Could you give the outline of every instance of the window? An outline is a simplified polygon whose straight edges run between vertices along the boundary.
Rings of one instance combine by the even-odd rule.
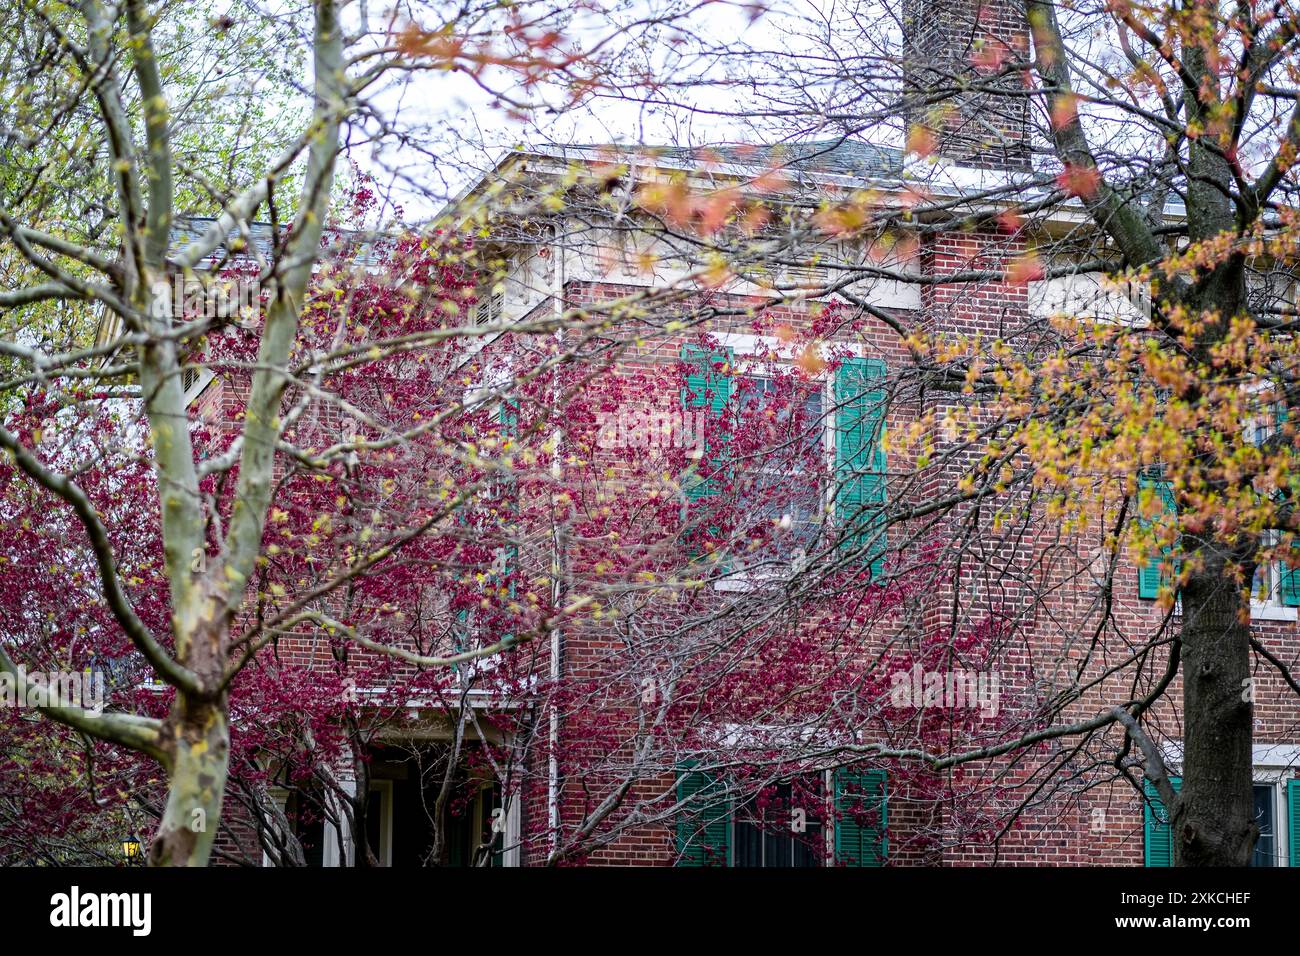
[[[1300,603],[1300,582],[1295,571],[1279,560],[1262,562],[1257,565],[1251,587],[1251,617],[1264,620],[1298,620],[1297,607]],[[1262,538],[1261,546],[1266,548],[1273,547],[1277,541],[1276,534],[1267,534]]]
[[[684,412],[705,415],[706,450],[682,479],[687,501],[687,546],[698,554],[714,554],[725,571],[715,586],[744,589],[763,577],[785,577],[793,566],[822,548],[828,515],[841,526],[837,538],[853,564],[868,565],[874,577],[882,572],[885,547],[885,459],[882,447],[885,400],[885,365],[881,360],[851,356],[838,361],[832,374],[807,375],[799,366],[790,344],[762,337],[738,334],[721,336],[722,345],[714,349],[685,344],[680,355],[687,368],[682,395]],[[727,489],[738,496],[729,512],[712,512],[710,501]]]
[[[737,452],[746,462],[742,483],[747,498],[754,504],[743,512],[747,519],[753,519],[742,561],[747,564],[786,562],[814,546],[824,518],[826,468],[823,382],[809,381],[793,372],[779,373],[768,371],[743,375],[739,388],[739,419],[746,425]]]
[[[721,774],[699,769],[693,761],[678,765],[676,838],[677,866],[816,867],[832,862],[848,867],[879,867],[886,862],[888,851],[887,824],[887,778],[884,770],[841,767],[829,772],[817,771],[766,787],[742,800]]]
[[[1249,865],[1253,867],[1272,867],[1278,865],[1277,842],[1277,788],[1275,784],[1264,784],[1256,783],[1253,788],[1254,795],[1255,817],[1260,833]]]
[[[1279,560],[1260,564],[1256,568],[1251,587],[1251,602],[1252,616],[1258,619],[1297,620],[1296,606],[1300,604],[1300,580],[1285,562]],[[1263,398],[1258,413],[1247,419],[1243,426],[1246,441],[1261,446],[1277,433],[1286,419],[1285,406],[1280,402],[1271,401],[1269,397],[1272,393],[1264,385],[1252,390]],[[1274,548],[1278,542],[1278,535],[1274,532],[1265,534],[1261,540],[1261,548]]]
[[[471,325],[489,325],[500,321],[503,315],[504,305],[504,291],[491,291],[480,296],[473,307],[471,318]]]
[[[824,817],[826,798],[823,776],[819,774],[790,783],[778,784],[765,788],[735,814],[733,827],[734,867],[763,867],[808,868],[824,865],[826,854]]]
[[[1254,746],[1254,775],[1253,794],[1255,818],[1259,829],[1259,836],[1249,866],[1256,867],[1300,866],[1300,779],[1289,776],[1300,752],[1295,745],[1264,744]],[[1151,781],[1144,781],[1144,832],[1145,864],[1148,868],[1173,866],[1172,827],[1165,806]],[[1176,765],[1181,762],[1181,746],[1166,746],[1166,761]],[[1181,791],[1181,776],[1170,776],[1175,793]]]
[[[215,378],[215,373],[209,369],[192,364],[185,364],[181,370],[181,382],[184,403],[188,406],[200,395]],[[201,360],[202,356],[196,356],[190,361],[197,362]]]

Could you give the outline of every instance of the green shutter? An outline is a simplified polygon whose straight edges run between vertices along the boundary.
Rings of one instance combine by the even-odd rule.
[[[722,416],[732,397],[733,383],[730,373],[734,354],[728,349],[712,352],[691,344],[684,344],[681,349],[681,360],[689,366],[681,395],[683,411],[688,413],[697,409],[704,409],[707,418],[716,420]],[[702,433],[697,437],[705,444],[701,457],[689,467],[681,480],[688,502],[696,502],[715,495],[721,490],[727,466],[726,434],[715,430],[707,440]],[[707,526],[708,535],[715,540],[721,535],[720,526]],[[694,544],[688,549],[688,556],[693,560],[700,557],[700,549]]]
[[[1280,598],[1283,605],[1293,607],[1300,606],[1300,567],[1290,567],[1286,561],[1279,561],[1279,584]],[[1300,540],[1292,544],[1293,557],[1300,563]]]
[[[1161,563],[1169,558],[1171,551],[1167,547],[1162,549],[1161,555],[1139,568],[1139,597],[1143,599],[1156,599],[1161,586],[1171,582],[1168,573],[1162,573]],[[1176,502],[1171,482],[1156,475],[1144,475],[1138,480],[1141,489],[1154,488],[1159,495],[1164,513],[1171,514],[1176,511]],[[1150,523],[1143,519],[1143,524]]]
[[[501,434],[510,437],[516,436],[518,432],[519,414],[519,403],[517,399],[511,398],[504,398],[500,404],[498,411],[498,418]]]
[[[1300,867],[1300,778],[1288,780],[1286,789],[1287,799],[1287,805],[1289,862],[1291,867]]]
[[[506,545],[502,550],[502,559],[498,568],[494,568],[486,577],[487,582],[494,590],[499,590],[503,580],[508,581],[506,587],[508,600],[513,601],[516,596],[516,582],[513,577],[515,573],[518,561],[518,548],[513,545]],[[513,630],[500,635],[495,639],[503,641],[513,641],[515,637]],[[513,613],[508,606],[501,610],[502,615],[509,615]],[[492,599],[500,602],[500,597],[494,594]]]
[[[886,773],[882,770],[859,770],[842,766],[834,771],[834,809],[835,861],[841,865],[859,867],[881,867],[887,856],[887,808]]]
[[[877,578],[882,574],[886,548],[884,510],[886,499],[885,471],[886,463],[881,440],[883,434],[886,366],[881,360],[852,357],[844,360],[835,375],[836,431],[836,510],[844,527],[842,542],[846,549],[861,554],[864,561],[870,564],[872,576]]]
[[[720,418],[731,398],[732,380],[729,371],[733,361],[733,355],[730,349],[711,353],[695,345],[687,344],[681,348],[681,360],[690,367],[681,395],[683,409],[687,411],[703,408],[709,418]],[[692,501],[716,494],[721,486],[721,472],[725,465],[725,436],[715,434],[695,467],[698,471],[695,480],[688,480],[686,487],[687,497]]]
[[[1168,867],[1173,866],[1172,829],[1166,809],[1154,784],[1148,780],[1144,780],[1144,832],[1145,866],[1150,867]],[[1175,792],[1181,791],[1181,777],[1170,777],[1170,782]]]
[[[728,866],[730,861],[731,821],[731,806],[726,794],[726,784],[716,776],[707,772],[694,770],[694,764],[689,762],[678,765],[677,800],[681,807],[676,826],[677,867]]]

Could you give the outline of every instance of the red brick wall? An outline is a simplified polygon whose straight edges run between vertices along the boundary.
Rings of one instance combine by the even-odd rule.
[[[965,831],[958,812],[929,795],[913,799],[904,785],[890,795],[891,861],[898,864],[1142,865],[1143,858],[1142,802],[1132,786],[1115,780],[1108,758],[1122,735],[1108,731],[1109,748],[1070,753],[1071,739],[968,766],[966,773],[979,783],[966,785],[992,816],[1029,802],[1006,833]],[[1072,680],[1068,664],[1090,651],[1093,657],[1080,680],[1095,680],[1159,627],[1164,612],[1153,602],[1138,600],[1136,565],[1126,560],[1118,567],[1111,626],[1100,633],[1101,649],[1084,639],[1102,621],[1102,587],[1087,574],[1099,546],[1095,531],[1069,534],[1037,512],[989,538],[997,543],[978,562],[968,563],[957,581],[937,590],[924,618],[926,627],[955,627],[995,607],[1015,622],[1012,639],[1001,652],[1002,699],[1041,701],[1043,694],[1058,692]],[[915,319],[932,335],[1014,336],[1027,314],[1026,287],[999,281],[924,286],[923,313]],[[983,268],[999,269],[1024,252],[1023,243],[994,233],[939,235],[922,248],[924,272],[940,275]],[[1279,677],[1262,673],[1256,696],[1256,743],[1297,741],[1300,711]],[[630,832],[586,860],[593,865],[660,864],[672,862],[672,832],[659,825]],[[1061,719],[1083,719],[1129,698],[1132,669],[1097,684],[1066,709]],[[612,649],[602,634],[569,634],[564,666],[578,671]],[[1300,655],[1300,636],[1294,623],[1256,622],[1256,634],[1285,660]],[[892,367],[905,360],[895,332],[869,320],[853,340],[886,357]],[[908,396],[889,412],[890,429],[921,409],[941,409],[962,399],[934,393]],[[1152,720],[1170,740],[1178,740],[1181,687],[1177,682],[1152,712]],[[630,290],[614,285],[574,285],[569,288],[570,305],[616,297]],[[949,487],[972,462],[960,455],[934,474],[923,494]],[[672,341],[627,356],[627,364],[677,361],[678,342]],[[770,311],[773,320],[802,328],[811,320],[806,310],[784,306]],[[564,825],[576,825],[581,815],[574,781],[565,786]],[[1148,663],[1139,690],[1148,690],[1164,669],[1163,657]],[[713,323],[709,331],[752,331],[750,318]],[[530,829],[546,819],[543,811],[526,817]],[[936,425],[936,448],[948,442]]]

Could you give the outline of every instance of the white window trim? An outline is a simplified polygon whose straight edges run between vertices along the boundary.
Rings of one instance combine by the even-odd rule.
[[[784,343],[773,337],[742,334],[725,334],[714,338],[734,352],[734,372],[741,376],[751,373],[770,373],[773,359],[782,364],[792,363],[797,357],[793,343]],[[714,590],[722,592],[748,592],[758,590],[767,585],[782,583],[789,578],[789,567],[796,562],[792,560],[787,563],[786,573],[773,567],[760,570],[741,570],[727,575],[713,583]],[[823,423],[823,469],[828,478],[834,479],[834,430]],[[824,419],[833,407],[833,377],[820,373]],[[828,481],[826,499],[823,503],[825,516],[832,513],[834,489],[833,481]],[[823,356],[829,357],[829,351],[824,343],[820,348]]]
[[[1296,622],[1300,619],[1300,608],[1280,604],[1275,601],[1263,602],[1258,601],[1252,593],[1250,600],[1250,615],[1252,621]],[[1177,617],[1182,617],[1181,599],[1177,599],[1173,613]]]
[[[1282,561],[1271,561],[1266,568],[1269,579],[1269,596],[1264,601],[1257,598],[1252,582],[1250,600],[1252,620],[1291,621],[1300,620],[1300,608],[1285,605],[1281,600],[1280,592],[1281,586],[1281,573]]]
[[[1300,619],[1300,608],[1271,603],[1263,604],[1256,602],[1252,597],[1251,606],[1251,620],[1294,622]]]

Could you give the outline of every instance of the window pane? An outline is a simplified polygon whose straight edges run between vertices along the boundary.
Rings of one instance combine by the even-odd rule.
[[[763,838],[761,830],[750,821],[739,817],[735,821],[733,840],[734,866],[739,867],[762,867]]]
[[[764,867],[771,867],[788,868],[791,864],[792,841],[788,826],[780,828],[777,822],[773,820],[772,827],[765,835],[765,848]]]
[[[799,868],[809,868],[821,866],[824,852],[821,842],[821,827],[809,827],[809,831],[794,843],[794,858],[791,866]]]
[[[1256,602],[1266,603],[1271,596],[1272,589],[1270,565],[1262,563],[1256,566],[1251,589],[1251,596]]]
[[[1271,785],[1257,785],[1253,786],[1255,817],[1260,833],[1250,865],[1256,867],[1271,867],[1276,865],[1274,822],[1275,817],[1274,806],[1275,787]]]
[[[749,541],[743,561],[757,565],[770,560],[787,560],[799,550],[812,551],[821,526],[825,488],[825,469],[823,384],[792,374],[778,376],[750,374],[741,382],[741,418],[747,423],[737,447],[742,459],[748,462],[747,489],[751,524],[746,530]]]

